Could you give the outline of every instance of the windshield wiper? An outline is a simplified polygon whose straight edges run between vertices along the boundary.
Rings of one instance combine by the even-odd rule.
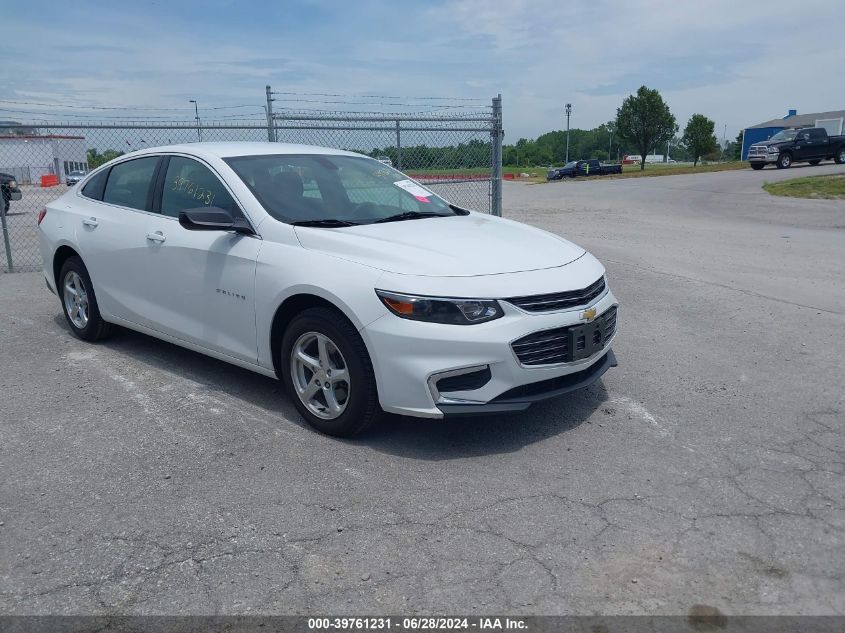
[[[319,220],[311,220],[297,221],[292,223],[293,226],[313,227],[334,228],[354,226],[359,225],[356,223],[338,219],[321,219]]]
[[[374,223],[384,223],[398,221],[417,219],[432,217],[450,217],[443,214],[432,212],[426,212],[408,211],[376,220]]]

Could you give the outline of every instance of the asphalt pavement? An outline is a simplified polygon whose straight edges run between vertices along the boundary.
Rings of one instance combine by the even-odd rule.
[[[683,176],[505,186],[505,215],[567,236],[601,258],[619,302],[618,366],[593,387],[518,415],[443,422],[392,417],[354,442],[326,438],[305,427],[278,382],[139,334],[123,331],[95,346],[73,338],[39,272],[0,275],[0,614],[285,614],[340,613],[685,614],[705,604],[727,614],[845,614],[845,370],[845,202],[772,198],[759,187],[764,180],[845,171],[841,165],[774,171],[735,171]]]

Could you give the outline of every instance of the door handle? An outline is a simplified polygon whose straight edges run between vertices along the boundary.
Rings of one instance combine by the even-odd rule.
[[[147,234],[146,237],[147,240],[159,243],[162,243],[166,241],[166,237],[159,231],[155,231],[157,232]]]
[[[82,220],[83,225],[93,228],[97,227],[99,223],[98,222],[95,217],[91,217]]]

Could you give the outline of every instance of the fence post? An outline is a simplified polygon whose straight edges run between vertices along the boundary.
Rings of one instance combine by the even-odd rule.
[[[401,142],[400,121],[398,118],[395,123],[396,135],[397,161],[396,169],[400,171],[402,170],[402,163]]]
[[[503,138],[502,117],[502,107],[501,94],[492,99],[492,120],[491,139],[492,143],[491,186],[491,214],[497,216],[502,216],[502,142]]]
[[[5,195],[0,197],[2,200],[2,207],[0,207],[0,219],[2,219],[2,230],[7,262],[9,273],[13,273],[14,269],[12,257],[6,214],[6,204]]]
[[[268,141],[273,142],[275,141],[274,126],[272,108],[271,85],[266,85],[266,103],[267,123]]]

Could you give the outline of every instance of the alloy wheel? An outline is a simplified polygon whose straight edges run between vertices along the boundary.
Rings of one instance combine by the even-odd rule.
[[[326,335],[316,332],[306,332],[298,338],[291,349],[290,368],[293,385],[302,404],[317,417],[328,420],[337,418],[345,411],[349,400],[351,383],[347,364],[337,345]]]
[[[87,289],[80,275],[76,272],[72,270],[65,275],[63,289],[63,300],[66,311],[71,322],[76,328],[81,330],[85,328],[88,323],[89,317],[89,306]]]

